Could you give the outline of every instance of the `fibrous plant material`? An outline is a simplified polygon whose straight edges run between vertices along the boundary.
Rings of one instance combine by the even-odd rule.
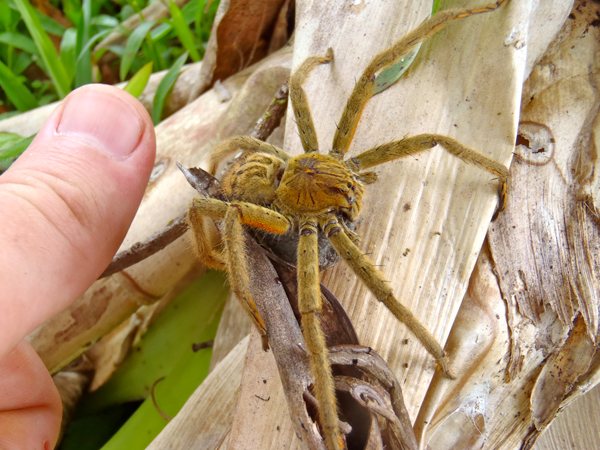
[[[454,387],[439,379],[434,380],[416,423],[416,431],[421,441],[437,449],[464,447],[491,449],[532,448],[559,411],[599,382],[599,358],[597,352],[599,303],[598,298],[599,262],[598,182],[593,170],[596,158],[594,138],[600,102],[598,91],[598,54],[597,3],[576,2],[563,28],[534,67],[523,88],[521,118],[509,183],[507,208],[490,227],[487,246],[482,253],[448,343],[463,364],[458,384]],[[596,426],[597,418],[578,417],[583,426]],[[556,448],[564,448],[559,440]]]

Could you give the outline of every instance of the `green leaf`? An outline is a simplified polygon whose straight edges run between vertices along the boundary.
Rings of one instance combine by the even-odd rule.
[[[16,61],[13,65],[13,71],[16,75],[20,75],[27,67],[32,64],[33,60],[32,55],[25,52],[21,52],[18,56]]]
[[[198,36],[202,39],[201,34],[203,30],[203,22],[204,12],[206,0],[196,0],[197,7],[195,13],[194,19],[196,32]]]
[[[169,23],[160,23],[160,25],[159,25],[150,32],[150,36],[153,41],[157,41],[165,37],[173,30],[173,26]],[[161,22],[166,19],[162,19],[158,22]]]
[[[8,2],[0,2],[0,22],[4,27],[5,30],[13,30],[16,26],[19,20],[20,20],[18,14],[13,14]]]
[[[119,429],[131,416],[139,406],[139,402],[130,402],[130,403],[115,405],[100,412],[82,417],[76,414],[68,425],[64,437],[61,441],[59,450],[99,450]]]
[[[133,15],[135,12],[132,7],[128,4],[123,6],[120,13],[121,18],[120,16],[121,21],[124,21]]]
[[[25,111],[36,108],[38,104],[37,100],[29,90],[23,83],[5,64],[0,61],[0,85],[3,89],[9,99],[19,111]]]
[[[145,88],[152,73],[153,62],[150,62],[145,65],[133,76],[125,87],[124,90],[132,95],[137,98],[138,98]]]
[[[117,18],[108,15],[102,14],[96,16],[91,19],[91,24],[96,26],[109,27],[114,28],[118,26],[119,22]]]
[[[123,82],[127,75],[135,57],[140,49],[142,43],[149,31],[155,23],[155,20],[143,23],[132,32],[127,41],[124,54],[121,61],[120,74],[120,78]]]
[[[196,62],[201,59],[200,55],[195,45],[193,36],[191,31],[187,24],[182,12],[179,8],[176,3],[170,0],[169,5],[169,9],[171,13],[173,24],[179,39],[190,54],[193,61]]]
[[[77,30],[74,28],[68,28],[65,32],[61,40],[60,51],[60,59],[67,74],[70,84],[74,77],[75,73],[77,38]]]
[[[64,98],[70,90],[70,86],[67,74],[48,35],[44,30],[40,19],[28,2],[25,0],[14,0],[23,20],[25,23],[41,57],[48,71],[48,75],[54,83],[56,90],[60,98]]]
[[[19,135],[15,133],[5,132],[0,132],[0,150],[13,146],[16,143],[24,139],[23,136]]]
[[[107,49],[114,53],[122,59],[125,53],[125,49],[123,46],[117,45],[113,45],[115,46],[109,46]]]
[[[412,51],[407,54],[397,63],[383,70],[376,78],[376,87],[373,96],[383,91],[392,85],[406,72],[414,60],[422,44],[418,44],[418,46]]]
[[[188,56],[188,52],[186,52],[178,58],[161,81],[156,91],[153,103],[152,118],[154,125],[156,125],[160,122],[165,102],[171,91]]]
[[[155,385],[155,399],[162,411],[173,418],[190,396],[207,376],[213,349],[208,348],[193,352],[191,342],[198,343],[214,339],[225,297],[223,286],[223,275],[211,273],[204,276],[200,281],[201,282],[208,276],[212,281],[213,288],[221,291],[218,302],[212,301],[211,308],[202,307],[200,311],[198,306],[192,309],[186,304],[179,303],[179,315],[185,312],[192,327],[187,330],[173,321],[174,326],[168,334],[164,321],[162,326],[162,338],[154,343],[155,353],[165,354],[160,360],[142,356],[140,351],[133,352],[131,356],[136,356],[141,363],[145,357],[146,364],[140,364],[137,372],[129,373],[128,384],[140,384],[140,378],[145,379],[143,392],[147,395],[149,389],[159,377],[165,376],[165,380]],[[107,450],[144,450],[168,423],[155,408],[151,398],[147,399],[127,422],[102,449]],[[183,340],[185,345],[181,354],[174,355],[174,350],[178,350]],[[192,303],[197,305],[201,303],[196,292]],[[113,380],[117,375],[116,373],[105,386],[111,385],[115,387]],[[108,396],[113,393],[103,387],[97,391],[103,390]],[[152,327],[167,314],[166,309]],[[202,328],[192,323],[199,321],[204,322]],[[147,334],[143,339],[151,333],[149,329]],[[125,381],[122,377],[121,382]]]
[[[58,100],[57,96],[53,93],[49,93],[45,95],[44,95],[40,98],[39,98],[38,102],[40,106],[44,106],[54,102]]]
[[[111,33],[112,31],[111,29],[107,29],[97,33],[91,38],[90,38],[85,46],[80,53],[78,57],[77,62],[79,62],[86,54],[95,44],[95,43],[99,41]]]
[[[0,151],[0,173],[4,171],[11,165],[14,160],[24,152],[35,137],[35,135],[27,138],[20,138],[22,139],[9,147]]]
[[[219,1],[213,1],[206,7],[206,0],[197,0],[198,3],[196,11],[195,24],[195,28],[196,34],[201,41],[205,42],[209,39],[213,22],[219,5]],[[184,12],[185,14],[185,7]]]
[[[224,275],[215,271],[208,271],[170,303],[142,337],[106,384],[81,401],[81,414],[87,414],[101,410],[113,404],[133,401],[148,398],[153,382],[161,377],[179,376],[176,367],[178,362],[194,360],[198,354],[192,353],[192,344],[208,341],[213,339],[227,294]],[[129,450],[128,446],[120,447]]]
[[[71,23],[77,25],[81,19],[82,13],[82,0],[61,0],[60,3],[62,8],[61,8],[64,13]]]
[[[43,14],[39,10],[35,9],[36,15],[37,15],[44,30],[48,33],[58,36],[62,36],[66,30],[64,26],[60,24],[53,19]]]
[[[0,121],[7,119],[11,117],[17,116],[17,115],[21,114],[21,112],[16,110],[15,111],[11,111],[3,113],[0,114]]]
[[[17,33],[9,32],[0,33],[0,42],[20,49],[28,53],[33,54],[37,53],[37,49],[32,39],[25,35]]]
[[[78,55],[75,70],[75,86],[78,87],[92,82],[92,74],[91,53],[87,44],[90,39],[90,30],[91,12],[92,0],[83,0],[82,9],[83,15],[77,26],[77,51]]]

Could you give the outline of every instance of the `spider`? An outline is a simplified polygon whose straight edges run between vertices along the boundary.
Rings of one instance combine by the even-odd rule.
[[[399,61],[419,44],[435,34],[451,21],[495,10],[507,1],[502,0],[479,9],[458,9],[439,12],[375,57],[357,82],[344,110],[328,154],[319,154],[316,134],[303,84],[315,67],[333,60],[333,49],[329,49],[325,56],[313,56],[304,61],[290,78],[290,97],[303,148],[304,154],[292,157],[279,148],[248,136],[233,137],[221,142],[212,153],[213,163],[241,152],[221,181],[229,202],[201,197],[194,199],[188,213],[188,221],[193,231],[193,244],[199,257],[206,265],[223,269],[229,273],[230,285],[249,314],[261,335],[264,349],[268,349],[268,332],[252,298],[249,287],[249,263],[246,257],[243,230],[244,225],[272,234],[296,233],[298,237],[297,258],[298,297],[302,328],[314,378],[315,396],[319,403],[319,424],[328,449],[339,449],[345,447],[339,428],[332,372],[328,359],[328,351],[319,321],[320,304],[318,238],[324,236],[338,253],[379,300],[412,331],[421,343],[438,362],[447,377],[453,378],[444,350],[432,335],[396,297],[382,274],[357,246],[358,238],[352,226],[360,214],[365,186],[376,182],[377,174],[366,169],[440,145],[452,154],[497,176],[499,180],[499,211],[504,207],[508,170],[503,165],[447,136],[435,134],[422,134],[387,143],[365,151],[355,157],[344,159],[366,103],[375,93],[377,74]],[[223,246],[220,251],[210,245],[204,227],[205,217],[222,221]]]

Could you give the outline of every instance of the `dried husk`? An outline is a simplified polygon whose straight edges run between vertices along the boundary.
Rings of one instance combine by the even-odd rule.
[[[523,89],[520,127],[515,159],[511,168],[508,207],[490,227],[488,238],[490,250],[482,253],[447,345],[461,362],[463,376],[452,385],[436,377],[415,425],[418,434],[433,448],[475,448],[494,449],[531,448],[559,411],[599,382],[600,359],[596,351],[598,333],[600,258],[597,204],[598,183],[593,170],[595,162],[595,125],[600,104],[596,88],[598,81],[598,31],[594,25],[599,9],[596,3],[582,1],[576,3],[563,29],[534,68]],[[567,441],[575,442],[574,433],[555,432],[537,448],[565,448]],[[577,415],[581,427],[597,428],[597,417],[587,412]],[[589,431],[581,448],[594,448]]]

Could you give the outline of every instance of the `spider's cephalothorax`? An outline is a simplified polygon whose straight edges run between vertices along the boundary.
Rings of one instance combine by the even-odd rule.
[[[225,174],[223,185],[230,202],[209,198],[195,198],[187,217],[194,232],[194,245],[199,256],[206,265],[227,269],[232,288],[263,336],[263,344],[266,350],[268,332],[256,308],[249,287],[249,264],[246,258],[242,225],[247,225],[271,234],[295,233],[298,242],[296,264],[297,268],[299,309],[302,316],[302,328],[311,363],[316,398],[319,403],[319,424],[328,449],[343,448],[343,438],[339,430],[333,379],[325,341],[318,317],[321,307],[319,280],[319,238],[328,239],[335,250],[372,292],[400,321],[404,322],[441,366],[447,376],[452,377],[444,350],[436,340],[408,309],[399,302],[383,275],[357,246],[357,235],[346,225],[356,219],[360,211],[365,185],[375,181],[375,175],[367,169],[402,157],[415,154],[439,145],[463,160],[495,174],[499,178],[500,209],[504,207],[505,191],[508,171],[503,165],[447,136],[432,134],[423,134],[387,143],[366,151],[348,160],[344,159],[365,105],[375,92],[377,73],[394,64],[450,21],[498,9],[506,0],[482,8],[449,10],[437,13],[391,47],[377,55],[358,80],[344,110],[329,155],[319,154],[316,135],[307,99],[302,84],[317,65],[333,60],[333,52],[330,48],[324,57],[311,57],[303,62],[290,79],[290,96],[304,151],[303,155],[292,157],[280,149],[248,136],[230,138],[220,144],[213,153],[213,161],[242,152]],[[223,221],[223,250],[218,252],[209,244],[205,234],[203,216]]]
[[[274,204],[283,214],[304,216],[313,215],[317,216],[334,211],[342,213],[351,220],[355,220],[360,210],[364,188],[358,176],[346,165],[333,157],[316,153],[309,153],[292,158],[289,162],[276,192]]]

